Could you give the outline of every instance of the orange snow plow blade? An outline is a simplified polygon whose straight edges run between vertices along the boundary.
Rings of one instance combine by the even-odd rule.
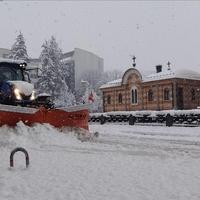
[[[31,108],[15,106],[1,105],[0,106],[0,126],[4,125],[13,126],[14,126],[20,121],[29,126],[33,125],[35,123],[48,123],[55,127],[59,128],[68,127],[82,128],[88,130],[88,121],[89,113],[87,108],[85,107],[78,106],[66,108],[52,109],[47,109],[43,107],[37,109],[35,108]]]

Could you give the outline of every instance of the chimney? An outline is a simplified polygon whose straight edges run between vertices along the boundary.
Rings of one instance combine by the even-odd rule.
[[[162,65],[157,65],[156,68],[156,73],[158,73],[162,72]]]

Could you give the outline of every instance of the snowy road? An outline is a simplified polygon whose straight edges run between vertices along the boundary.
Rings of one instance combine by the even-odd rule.
[[[200,152],[200,128],[191,128],[175,127],[171,128],[165,127],[135,126],[111,125],[112,129],[109,125],[99,126],[101,125],[93,125],[91,128],[92,130],[100,132],[100,136],[97,142],[99,143],[108,144],[112,146],[117,146],[115,145],[121,146],[121,149],[131,150],[130,151],[135,154],[139,151],[142,151],[145,155],[153,153],[158,154],[165,154],[170,157],[180,153],[182,154],[184,153],[188,154],[192,157],[199,156]]]
[[[153,200],[157,199],[168,200],[168,199],[175,200],[179,199],[184,200],[195,200],[200,199],[200,128],[156,127],[129,126],[108,124],[103,126],[94,124],[90,126],[90,130],[100,132],[100,136],[96,141],[90,142],[82,142],[76,139],[73,133],[65,134],[59,132],[48,125],[45,126],[37,125],[31,129],[20,123],[16,129],[12,129],[5,127],[0,128],[0,168],[1,172],[0,177],[0,200],[23,199],[30,200],[34,199],[45,200],[73,200],[122,200]],[[29,151],[30,157],[30,168],[24,169],[24,157],[21,153],[17,153],[15,159],[15,168],[11,170],[9,167],[9,155],[11,150],[17,146],[25,147]]]

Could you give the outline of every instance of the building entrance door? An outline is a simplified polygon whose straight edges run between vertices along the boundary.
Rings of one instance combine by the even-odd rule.
[[[183,101],[183,88],[179,87],[177,89],[177,109],[183,109],[184,108]]]

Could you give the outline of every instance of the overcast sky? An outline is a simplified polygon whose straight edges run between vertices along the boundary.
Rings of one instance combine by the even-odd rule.
[[[106,70],[113,69],[120,69],[124,70],[131,66],[132,61],[130,56],[134,54],[137,58],[136,61],[138,70],[152,70],[156,64],[162,64],[165,66],[168,61],[172,62],[172,67],[178,69],[189,68],[200,72],[200,2],[172,1],[144,1],[140,2],[134,1],[77,1],[73,2],[65,1],[17,1],[0,1],[0,48],[10,48],[20,30],[21,30],[25,37],[29,56],[34,57],[38,57],[41,51],[41,46],[45,39],[49,39],[53,34],[64,52],[71,51],[76,47],[88,50],[104,58],[104,65]]]

